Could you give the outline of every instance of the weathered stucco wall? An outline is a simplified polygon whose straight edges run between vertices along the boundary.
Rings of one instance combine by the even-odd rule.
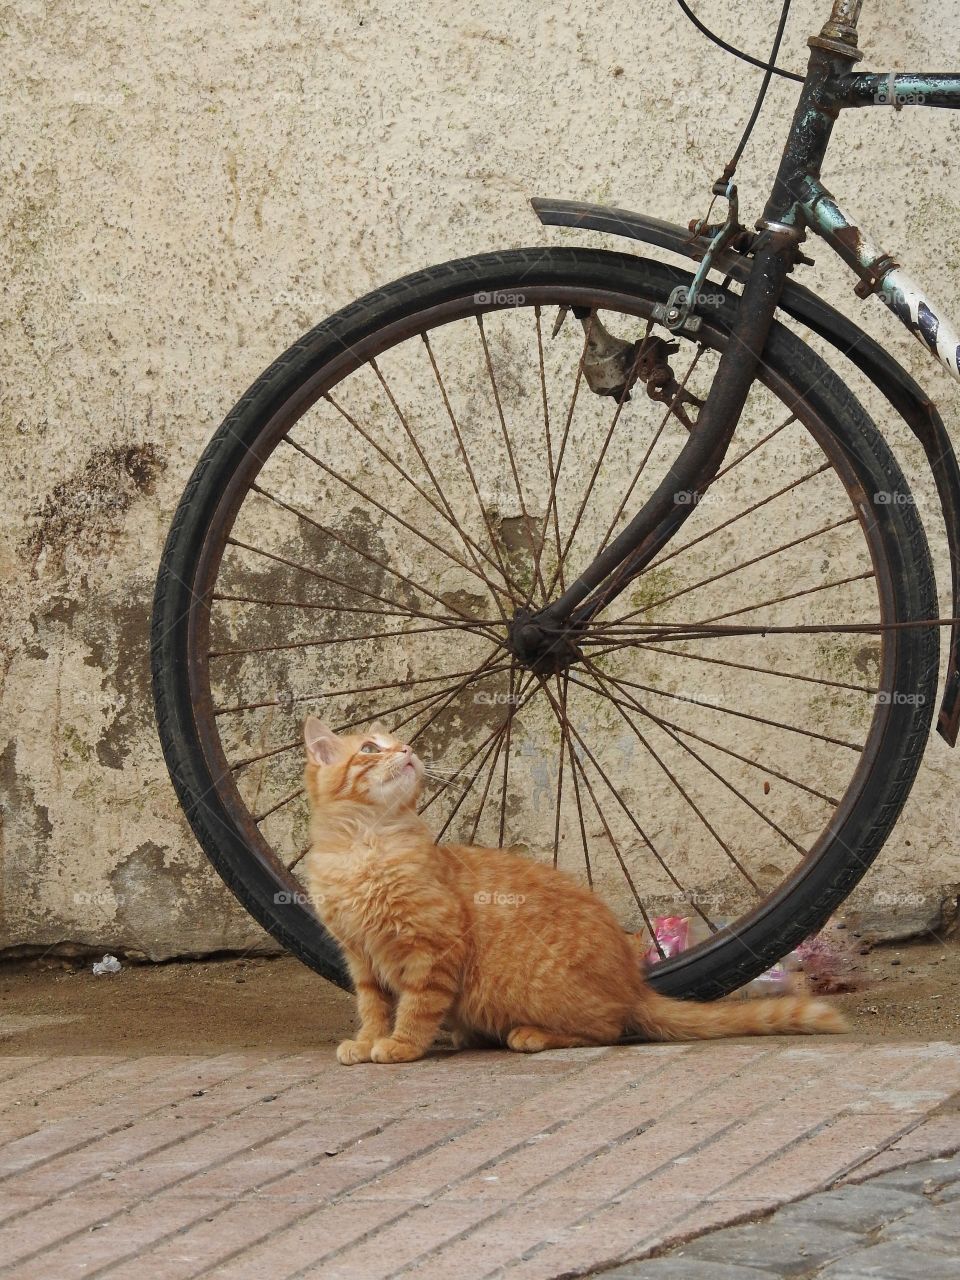
[[[669,0],[625,7],[580,0],[545,6],[531,0],[451,6],[427,0],[315,3],[42,4],[29,1],[3,11],[6,90],[0,111],[3,306],[2,465],[3,678],[0,771],[3,817],[1,949],[77,944],[137,950],[154,957],[268,944],[209,871],[176,807],[153,732],[146,648],[151,589],[164,532],[193,463],[225,411],[268,362],[311,324],[366,290],[429,263],[495,247],[558,241],[530,215],[526,197],[537,192],[626,204],[682,223],[704,211],[706,190],[728,156],[750,106],[757,76],[704,42]],[[945,113],[871,112],[843,117],[824,179],[955,315],[960,312],[958,122]],[[934,900],[960,877],[957,807],[960,758],[934,737],[914,794],[863,900],[880,908]],[[868,0],[861,28],[870,66],[938,70],[960,62],[960,0]],[[875,303],[859,304],[843,271],[822,248],[805,280],[868,325],[931,390],[956,438],[960,395]],[[940,582],[948,581],[935,503],[917,448],[874,395],[853,381],[907,464],[937,556]],[[740,172],[745,193],[771,173],[795,90],[775,82],[766,114]],[[714,28],[763,54],[774,18],[750,0],[703,5]],[[801,68],[806,35],[824,19],[828,0],[797,0],[783,62]],[[757,197],[743,211],[748,222],[759,213]]]

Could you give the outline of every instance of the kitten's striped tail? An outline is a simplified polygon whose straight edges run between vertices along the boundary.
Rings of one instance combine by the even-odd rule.
[[[849,1029],[840,1011],[826,1002],[806,997],[780,997],[709,1003],[673,999],[662,996],[645,987],[634,1009],[634,1031],[657,1041],[679,1041],[741,1036],[841,1033]]]

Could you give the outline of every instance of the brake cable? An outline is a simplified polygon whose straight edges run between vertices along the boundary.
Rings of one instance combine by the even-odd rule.
[[[805,78],[778,67],[776,63],[789,15],[792,0],[783,0],[781,13],[769,60],[764,63],[729,44],[709,30],[691,10],[686,0],[676,0],[682,11],[698,29],[721,48],[742,60],[763,70],[764,74],[752,112],[733,155],[713,189],[713,196],[706,217],[691,225],[691,233],[703,234],[709,230],[714,233],[706,261],[712,258],[739,230],[737,219],[736,189],[733,180],[737,167],[761,112],[769,85],[774,74],[803,83]],[[706,273],[703,263],[692,287],[674,289],[666,306],[661,307],[660,321],[673,330],[683,328],[688,321],[699,288]],[[730,206],[726,222],[720,228],[708,228],[709,218],[717,198],[722,196],[728,200]]]
[[[783,0],[781,15],[769,61],[757,97],[752,114],[745,128],[734,155],[725,168],[719,183],[728,183],[732,178],[754,127],[760,114],[771,79],[775,69],[776,59],[779,52],[790,10],[791,0]]]
[[[783,0],[781,14],[769,60],[764,63],[729,44],[718,37],[703,24],[690,8],[686,0],[675,0],[682,11],[698,29],[721,48],[742,60],[764,70],[765,74],[759,89],[753,110],[733,156],[726,166],[714,189],[714,195],[723,194],[736,171],[737,166],[760,114],[771,79],[774,74],[803,83],[804,77],[780,68],[776,64],[790,11],[792,0]]]
[[[723,50],[750,64],[763,70],[771,70],[773,74],[801,83],[805,80],[803,76],[771,64],[775,62],[776,52],[767,64],[740,50],[723,40],[714,33],[694,14],[686,0],[676,0],[682,11],[701,33]]]

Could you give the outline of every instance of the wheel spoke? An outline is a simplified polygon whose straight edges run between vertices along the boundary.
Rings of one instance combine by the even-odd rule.
[[[497,538],[494,532],[487,509],[482,497],[458,421],[453,411],[439,367],[428,337],[425,332],[421,337],[428,354],[429,359],[448,418],[456,440],[459,455],[463,464],[489,538],[495,562],[510,591],[512,603],[515,607],[523,596],[523,592],[505,565]]]
[[[667,554],[653,560],[641,572],[649,572],[660,568],[668,561],[744,517],[748,514],[826,470],[831,469],[828,461],[812,472],[775,493],[747,508],[698,538]],[[597,593],[602,598],[601,609],[605,602],[614,597],[636,574],[636,566],[643,553],[642,546],[628,554],[606,583],[602,584]],[[710,488],[713,480],[704,486],[704,493]]]
[[[531,551],[537,544],[537,537],[524,499],[523,490],[495,376],[490,352],[482,315],[478,313],[476,319],[484,354],[485,363],[496,407],[498,418],[517,495],[522,517],[526,526]],[[538,583],[546,595],[545,585],[540,570],[539,560],[534,557],[534,583]],[[534,589],[532,585],[527,595],[527,603],[532,597]]]
[[[474,671],[468,678],[438,691],[435,690],[387,707],[377,707],[376,719],[382,719],[395,713],[427,702],[427,707],[397,722],[395,728],[401,727],[449,694],[453,697],[457,696],[467,685],[478,679],[484,678],[506,669],[506,664],[491,669]],[[370,715],[365,714],[337,725],[336,732],[344,732],[371,719]]]
[[[294,515],[299,519],[394,577],[415,591],[426,596],[443,607],[450,608],[466,621],[474,625],[487,626],[482,622],[455,605],[451,606],[437,594],[392,566],[389,562],[364,550],[299,509],[270,493],[256,483],[250,486],[252,490]],[[391,512],[371,497],[370,502],[413,532],[418,532],[402,518]],[[449,553],[451,558],[472,575],[477,576],[465,563]],[[431,545],[438,546],[424,534],[417,534]],[[302,447],[295,444],[295,448],[303,452]],[[433,615],[421,614],[427,618]]]
[[[419,811],[422,815],[435,801],[472,762],[480,752],[490,745],[497,736],[505,733],[509,716],[504,718],[500,725],[492,731],[460,766],[455,774],[444,782],[428,799],[421,807]],[[531,674],[518,693],[518,701],[512,709],[515,716],[536,692],[534,678]]]
[[[712,616],[704,621],[711,624],[792,600],[808,597],[817,593],[858,582],[870,580],[875,577],[873,569],[792,592]]]
[[[469,839],[467,843],[472,844],[476,842],[479,826],[493,780],[499,758],[503,748],[504,736],[500,735],[495,740],[496,746],[476,813],[471,828]]]
[[[662,717],[656,717],[658,722],[684,737],[692,738],[722,753],[750,766],[764,775],[780,779],[822,801],[835,807],[841,803],[838,799],[814,788],[773,767],[767,762],[762,763],[748,757],[717,741]],[[654,715],[648,709],[647,714]]]
[[[746,636],[836,634],[857,634],[878,635],[903,630],[951,627],[960,624],[960,618],[927,618],[919,620],[890,623],[874,622],[782,625],[764,624],[740,625],[674,622],[634,624],[621,630],[614,625],[607,627],[598,635],[587,631],[578,637],[578,644],[593,644],[607,646],[593,657],[634,645],[640,637],[653,638],[660,643]]]
[[[305,788],[301,786],[286,795],[275,803],[269,808],[258,814],[253,814],[253,821],[259,825],[267,818],[289,803],[305,794]]]
[[[798,480],[792,482],[745,508],[727,520],[713,527],[697,537],[652,561],[646,571],[657,568],[705,541],[751,514],[819,475],[830,469],[830,463],[827,462],[807,473]],[[706,485],[705,491],[712,486]],[[715,483],[718,476],[711,483]]]
[[[371,616],[392,617],[403,617],[420,616],[412,614],[409,609],[382,610],[334,603],[300,601],[287,599],[267,598],[260,598],[241,595],[215,592],[211,597],[212,600],[229,603],[245,603],[268,608],[277,607],[287,607],[301,610],[322,612],[363,614]],[[422,615],[430,617],[434,615]]]
[[[631,707],[660,728],[759,817],[801,856],[805,857],[808,851],[802,846],[712,766],[697,752],[680,738],[667,724],[626,691],[622,690],[626,705]],[[596,680],[602,684],[611,683],[620,688],[619,681],[598,671],[588,663],[588,669]],[[612,700],[620,713],[643,740],[636,727],[624,709],[624,702],[611,696]],[[759,894],[759,886],[728,849],[727,853]]]
[[[413,627],[402,630],[382,632],[371,632],[347,636],[311,638],[307,640],[278,643],[265,645],[236,647],[210,651],[207,656],[212,659],[233,656],[243,656],[255,653],[276,652],[320,647],[371,640],[402,638],[416,635],[454,630],[471,631],[465,624],[456,622],[420,627]],[[490,639],[485,633],[470,631],[479,638]]]
[[[558,568],[565,562],[580,526],[611,441],[621,416],[623,408],[629,396],[636,372],[642,358],[643,346],[651,331],[653,322],[649,320],[643,340],[639,345],[632,366],[618,398],[611,422],[606,433],[567,538],[558,559]],[[545,594],[548,598],[558,582],[558,572],[555,571],[554,577]]]
[[[262,760],[268,759],[295,749],[302,745],[302,740],[299,736],[278,746],[238,760],[229,766],[230,771],[236,773],[252,764]]]
[[[798,420],[795,413],[791,413],[784,421],[772,429],[752,445],[747,448],[716,473],[710,484],[714,484],[720,479],[738,467],[744,460],[763,448],[786,428]]]
[[[288,706],[303,702],[317,702],[351,695],[390,690],[422,684],[453,681],[461,677],[474,674],[474,669],[466,671],[457,671],[435,676],[414,678],[406,678],[401,681],[386,682],[377,684],[351,687],[330,692],[315,692],[293,696],[284,699],[276,698],[229,706],[214,707],[214,715],[237,713],[257,709],[276,706]]]
[[[442,505],[442,510],[429,496],[424,489],[409,477],[410,482],[430,505],[442,515],[461,538],[476,567],[477,574],[486,584],[504,621],[506,617],[500,597],[504,594],[509,602],[512,598],[510,592],[491,580],[481,567],[479,557],[483,557],[495,571],[501,572],[500,566],[467,533],[457,519],[418,440],[379,367],[376,360],[371,360],[371,366],[418,457]]]
[[[541,309],[538,305],[535,310],[540,385],[548,472],[551,494],[555,484],[554,463],[545,370]],[[544,519],[536,555],[538,570],[542,572],[540,568],[547,537],[547,531],[551,524],[549,517],[552,509],[552,526],[554,535],[559,579],[561,591],[565,589],[564,584],[558,511],[556,502],[548,503],[548,511]]]
[[[727,856],[759,895],[760,891],[754,878],[735,855],[729,845],[718,832],[674,773],[661,757],[625,710],[620,700],[611,696],[601,685],[599,692],[610,700],[650,756],[665,775],[708,832],[719,845]],[[594,676],[599,683],[604,679],[591,664],[588,668]],[[692,753],[692,748],[684,748]]]
[[[664,872],[675,886],[687,899],[689,895],[644,831],[632,811],[595,757],[579,732],[567,716],[568,737],[575,737],[580,747],[611,794],[645,844],[651,851]],[[571,769],[575,778],[578,767],[585,783],[587,781],[586,774],[576,758],[576,753],[571,750]],[[696,903],[692,902],[692,906],[712,931],[715,928]],[[544,689],[559,720],[560,711],[548,688],[544,685]],[[639,900],[634,887],[634,896]],[[624,865],[623,870],[628,875]]]
[[[583,367],[596,313],[592,311],[584,332],[584,339],[579,358],[570,400],[555,464],[550,473],[550,487],[542,534],[545,539],[548,522],[552,519],[556,530],[558,543],[558,555],[560,541],[557,490],[561,470],[565,456],[571,427],[583,379]],[[560,554],[547,596],[552,593],[558,581],[563,582],[563,560]]]
[[[501,798],[498,844],[502,847],[504,843],[505,832],[507,793],[510,756],[511,736],[514,714],[516,679],[517,672],[515,660],[510,665],[508,710],[504,746],[504,763],[501,790]]]
[[[570,763],[570,772],[577,812],[579,830],[588,886],[593,889],[593,878],[580,787],[579,775],[575,753],[570,735],[570,726],[567,714],[568,682],[565,677],[564,683],[563,700],[560,712],[555,712],[561,720],[561,751],[565,743]]]
[[[562,681],[559,675],[555,676],[558,702],[560,710],[559,714],[561,738],[558,755],[557,786],[553,845],[553,866],[558,867],[561,809],[563,789],[564,756],[567,743],[567,720],[566,713],[569,678],[569,671],[564,671]],[[584,851],[586,856],[586,843],[584,834]]]
[[[477,679],[494,673],[488,670],[491,664],[498,655],[498,650],[493,650],[474,672],[471,676],[461,681],[461,682],[424,724],[420,725],[414,733],[408,737],[408,743],[412,743],[425,731],[468,685]]]
[[[698,590],[771,558],[787,550],[797,547],[844,526],[857,522],[857,515],[851,515],[832,522],[813,531],[781,544],[771,550],[761,553],[730,568],[718,572],[651,602],[645,607],[648,611],[675,601]],[[624,617],[631,618],[644,611],[640,609]]]
[[[746,671],[750,673],[763,675],[872,695],[876,695],[880,690],[875,687],[839,681],[745,663],[739,663],[732,660],[716,658],[675,649],[665,649],[655,644],[637,643],[634,647],[639,650],[654,652],[665,656],[684,659]]]
[[[649,914],[631,875],[622,852],[596,796],[594,789],[585,770],[574,754],[571,758],[573,770],[578,771],[590,798],[591,802],[635,900],[651,938],[653,939],[662,958],[663,953]],[[581,833],[584,839],[584,849],[586,854],[586,840],[581,811]],[[565,708],[556,705],[555,712],[559,717],[562,712],[565,716]]]
[[[466,784],[461,784],[461,793],[435,837],[437,844],[441,841],[455,818],[490,756],[502,743],[506,730],[506,721],[496,731],[479,763]],[[448,779],[441,790],[453,784],[453,779]],[[420,811],[421,815],[429,805],[424,805]],[[495,761],[490,770],[491,776],[495,765]],[[429,804],[436,797],[431,797]],[[499,755],[498,749],[495,755]]]
[[[387,596],[382,596],[344,580],[325,573],[283,556],[231,536],[226,539],[226,545],[234,547],[297,570],[301,573],[330,585],[351,591],[364,597],[387,604],[392,610],[381,611],[387,616],[396,616],[396,613],[413,618],[420,618],[432,621],[446,621],[443,617],[424,612]],[[461,624],[456,620],[452,620],[456,626]]]
[[[863,745],[850,742],[791,724],[728,707],[721,706],[702,698],[687,698],[680,694],[669,692],[637,681],[621,678],[620,683],[627,687],[634,688],[675,702],[679,701],[701,708],[798,734],[806,737],[851,750],[858,753],[863,751]]]
[[[287,868],[287,870],[292,872],[310,850],[313,844],[309,843],[303,847]]]

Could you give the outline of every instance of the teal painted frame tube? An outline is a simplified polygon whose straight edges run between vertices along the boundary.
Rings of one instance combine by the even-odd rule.
[[[960,382],[960,335],[942,307],[930,299],[894,259],[880,249],[863,230],[845,214],[833,196],[817,179],[807,176],[798,183],[798,203],[808,227],[822,237],[861,279],[857,292],[864,297],[875,294],[954,378]]]

